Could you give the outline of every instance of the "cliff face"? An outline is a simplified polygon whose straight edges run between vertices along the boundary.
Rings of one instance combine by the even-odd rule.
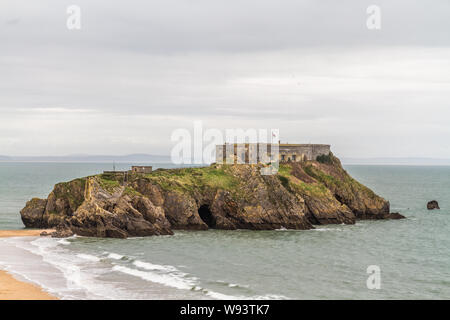
[[[87,236],[124,238],[130,236],[169,235],[176,229],[205,230],[209,228],[266,230],[282,228],[293,229],[312,229],[313,225],[336,223],[352,224],[357,219],[377,219],[402,218],[401,214],[389,214],[389,203],[350,177],[342,167],[338,159],[331,154],[316,161],[308,161],[303,163],[281,164],[277,175],[265,176],[260,174],[261,165],[212,165],[208,167],[158,170],[146,175],[132,175],[125,183],[120,175],[105,174],[74,180],[70,182],[57,184],[46,200],[32,198],[21,212],[22,220],[27,227],[54,227],[80,235]]]

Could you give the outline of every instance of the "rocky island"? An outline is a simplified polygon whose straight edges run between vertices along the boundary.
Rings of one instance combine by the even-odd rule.
[[[390,203],[352,178],[343,168],[338,158],[331,153],[313,160],[280,164],[278,173],[274,175],[261,175],[262,164],[241,164],[237,165],[213,164],[207,167],[170,169],[159,169],[150,173],[132,173],[126,176],[110,172],[57,184],[47,199],[31,199],[21,211],[22,220],[28,228],[58,228],[53,236],[60,237],[75,234],[83,236],[123,238],[131,236],[172,235],[174,230],[240,229],[267,230],[284,228],[289,229],[313,229],[314,225],[333,224],[354,224],[357,219],[400,219],[402,215],[390,212]]]

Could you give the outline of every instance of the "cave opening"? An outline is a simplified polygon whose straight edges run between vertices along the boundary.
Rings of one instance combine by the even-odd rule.
[[[215,226],[215,220],[210,210],[210,209],[209,205],[201,205],[198,210],[200,217],[203,221],[204,223],[208,225],[209,228],[214,228]]]

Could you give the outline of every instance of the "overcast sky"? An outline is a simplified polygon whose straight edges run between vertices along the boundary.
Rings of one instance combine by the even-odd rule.
[[[0,154],[11,155],[122,154],[135,153],[169,154],[172,145],[170,137],[173,130],[179,128],[191,129],[195,120],[202,120],[205,128],[279,128],[282,142],[330,143],[336,155],[346,157],[427,157],[450,158],[450,0],[335,1],[331,0],[169,0],[148,1],[65,0],[1,0],[0,8]],[[381,9],[381,30],[370,30],[366,27],[367,7],[376,3]],[[74,4],[81,8],[81,30],[68,30],[66,8]]]

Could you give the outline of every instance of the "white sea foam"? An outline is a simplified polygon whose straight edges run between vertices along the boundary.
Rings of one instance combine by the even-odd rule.
[[[107,258],[117,260],[122,260],[120,259],[124,258],[124,256],[119,254],[113,253],[106,253],[108,254]]]
[[[61,271],[59,285],[54,285],[55,276],[36,279],[35,274],[28,272],[19,275],[41,286],[51,293],[55,294],[64,299],[115,299],[142,298],[141,294],[131,290],[118,287],[113,283],[97,280],[97,276],[111,271],[133,276],[153,283],[176,289],[187,290],[197,294],[202,294],[214,299],[228,299],[232,300],[253,299],[285,299],[286,297],[273,295],[257,296],[235,295],[213,291],[200,285],[200,279],[181,271],[173,266],[156,264],[138,260],[123,260],[124,256],[113,252],[104,252],[98,256],[86,253],[74,253],[65,246],[60,240],[49,238],[38,238],[32,241],[16,241],[17,247],[21,247],[41,257],[44,262]],[[230,282],[223,282],[232,292],[248,286]],[[43,271],[50,268],[43,265]],[[104,257],[114,260],[109,262]]]
[[[101,259],[96,256],[87,254],[77,254],[77,258],[78,257],[82,259],[94,262],[99,262],[100,260]]]
[[[78,295],[72,293],[71,291],[76,284],[79,280],[79,269],[75,266],[70,264],[56,263],[52,261],[54,259],[47,254],[48,248],[53,248],[58,246],[58,241],[54,239],[39,238],[30,242],[28,239],[9,239],[9,243],[18,250],[22,249],[32,253],[32,255],[25,255],[20,251],[14,251],[19,258],[21,263],[17,265],[13,258],[8,262],[10,271],[17,274],[25,279],[42,287],[47,291],[64,299],[83,298]],[[24,260],[32,267],[28,268],[23,264]],[[44,270],[50,273],[51,277],[45,276]],[[36,257],[41,257],[41,261]],[[59,270],[61,273],[55,272]]]
[[[176,267],[164,265],[159,265],[146,262],[143,262],[139,260],[137,260],[133,262],[134,265],[140,268],[142,268],[148,270],[155,270],[169,272],[179,272],[179,271]]]
[[[83,265],[86,265],[86,261],[93,262],[99,262],[100,258],[87,254],[80,254],[74,255],[65,249],[59,247],[59,240],[48,238],[38,238],[30,242],[22,242],[15,244],[19,247],[37,255],[41,256],[43,261],[61,271],[65,285],[56,289],[56,293],[64,299],[101,299],[120,298],[110,295],[114,291],[110,289],[108,284],[101,284],[94,281],[95,273],[100,271],[90,272],[83,272]]]
[[[191,290],[195,285],[195,284],[192,280],[175,274],[160,274],[155,272],[147,271],[143,271],[136,269],[117,265],[113,267],[114,271],[122,272],[123,273],[141,278],[141,279],[161,284],[166,286],[173,287],[179,289]]]
[[[208,291],[207,290],[206,295],[214,299],[223,300],[286,300],[290,298],[280,295],[276,295],[270,294],[266,295],[250,296],[236,296],[224,294],[217,292],[212,291]]]
[[[289,300],[289,298],[285,296],[281,295],[267,294],[269,295],[255,296],[250,299],[252,300]]]
[[[61,271],[62,271],[67,281],[67,287],[70,289],[84,289],[84,284],[82,284],[80,267],[75,264],[72,260],[64,255],[60,254],[55,250],[51,252],[49,249],[53,249],[58,245],[57,241],[52,241],[48,238],[40,238],[30,243],[37,247],[40,254],[45,262],[57,267]]]
[[[334,231],[336,232],[345,231],[344,229],[340,228],[314,228],[316,229],[311,229],[306,231],[316,231],[321,232]]]
[[[70,245],[71,243],[65,239],[61,239],[57,241],[59,242],[57,243],[65,245]]]
[[[230,283],[222,280],[218,280],[215,282],[220,283],[227,286],[231,288],[247,288],[251,287],[249,285],[245,285],[233,283]]]

